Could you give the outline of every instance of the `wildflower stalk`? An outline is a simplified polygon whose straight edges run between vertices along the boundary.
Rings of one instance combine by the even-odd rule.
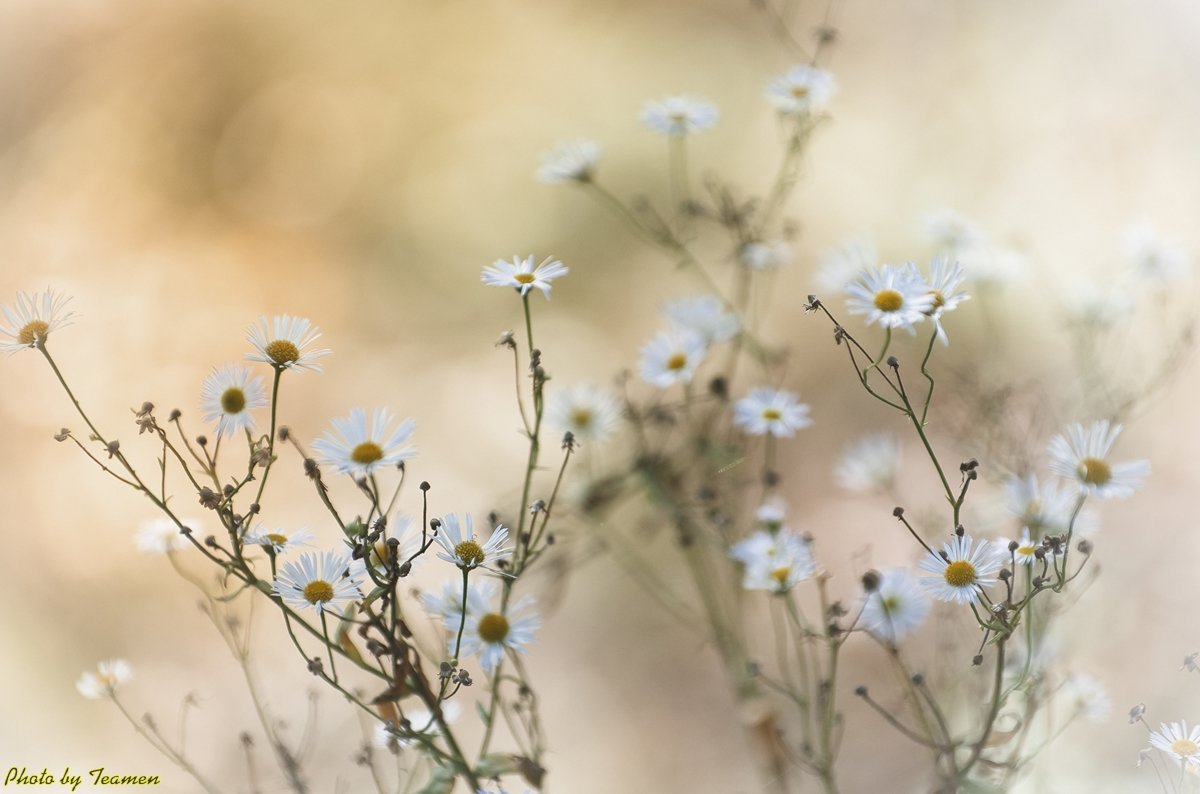
[[[220,790],[206,780],[192,764],[186,760],[181,753],[173,748],[155,732],[150,731],[130,714],[114,693],[109,696],[121,713],[135,730],[140,735],[152,746],[172,762],[192,777],[208,794],[219,794]]]

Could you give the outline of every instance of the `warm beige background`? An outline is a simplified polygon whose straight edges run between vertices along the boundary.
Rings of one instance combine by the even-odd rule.
[[[593,135],[606,145],[602,173],[619,194],[657,189],[663,144],[635,123],[643,100],[681,90],[710,97],[723,111],[718,129],[695,140],[693,159],[758,192],[774,160],[775,127],[761,95],[765,79],[793,62],[745,0],[395,3],[4,1],[0,20],[0,300],[49,285],[74,295],[77,324],[53,339],[61,363],[101,424],[138,450],[127,410],[146,399],[196,415],[199,384],[210,367],[244,355],[243,329],[260,313],[291,312],[314,318],[334,351],[325,375],[296,377],[285,397],[284,419],[308,439],[353,405],[386,404],[420,422],[417,476],[434,482],[441,510],[482,511],[513,497],[519,464],[508,360],[491,348],[497,332],[520,322],[511,296],[478,285],[482,265],[517,252],[556,253],[573,268],[550,302],[534,301],[556,375],[597,380],[632,361],[664,296],[697,289],[580,195],[531,180],[537,153],[564,136]],[[1200,147],[1200,18],[1190,2],[867,2],[848,0],[834,10],[843,37],[828,62],[841,84],[832,122],[816,138],[790,217],[802,226],[796,265],[781,277],[779,334],[797,346],[789,380],[812,403],[819,425],[784,453],[797,522],[816,533],[845,593],[864,563],[892,564],[911,554],[882,504],[832,497],[828,460],[857,429],[889,421],[851,389],[822,324],[799,313],[819,252],[848,234],[871,234],[889,260],[925,257],[914,219],[927,207],[956,206],[1030,253],[1034,276],[995,304],[1003,335],[975,326],[952,349],[958,362],[994,355],[1010,363],[1028,356],[1052,373],[1062,349],[1049,295],[1079,276],[1115,269],[1121,228],[1142,216],[1195,245]],[[253,721],[231,662],[194,605],[194,596],[161,560],[136,554],[130,536],[149,505],[113,486],[51,435],[61,426],[81,427],[35,354],[0,360],[0,487],[7,607],[0,616],[7,652],[0,657],[0,766],[159,771],[169,792],[191,789],[104,705],[80,700],[72,682],[98,659],[124,655],[139,673],[127,699],[172,727],[185,692],[199,697],[188,752],[230,790],[244,789],[235,736]],[[716,662],[694,639],[652,608],[608,561],[583,567],[542,633],[530,665],[544,692],[555,792],[749,792],[755,789]],[[1148,771],[1132,769],[1145,735],[1121,715],[1141,699],[1154,719],[1200,718],[1198,683],[1175,672],[1184,653],[1200,648],[1195,619],[1195,374],[1187,371],[1122,442],[1121,452],[1153,458],[1157,472],[1145,492],[1106,511],[1099,555],[1105,575],[1072,614],[1071,647],[1111,691],[1116,708],[1108,726],[1080,726],[1046,756],[1047,791],[1127,791],[1155,785]],[[850,704],[849,719],[869,730],[845,749],[845,791],[891,791],[919,768],[902,741]],[[315,790],[362,791],[365,784],[339,703],[323,692]],[[260,663],[277,713],[299,721],[309,681],[283,646],[280,626],[262,619]],[[316,507],[294,465],[268,504],[281,522],[309,522]],[[854,651],[845,681],[869,680],[873,651]],[[819,18],[817,7],[801,9],[802,30]],[[1068,393],[1070,374],[1043,379]],[[924,471],[905,484],[928,486]]]

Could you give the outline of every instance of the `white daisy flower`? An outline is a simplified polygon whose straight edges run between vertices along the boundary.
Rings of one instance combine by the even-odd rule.
[[[819,260],[819,267],[816,278],[818,288],[826,293],[842,293],[861,273],[879,267],[879,257],[874,243],[866,238],[852,238],[844,240],[822,254]]]
[[[1101,723],[1106,722],[1111,713],[1112,703],[1104,688],[1096,678],[1085,673],[1076,673],[1069,676],[1062,685],[1059,691],[1060,696],[1064,699],[1072,715],[1081,717],[1090,722]]]
[[[718,112],[712,104],[704,100],[685,96],[670,96],[663,99],[646,103],[641,111],[640,121],[651,130],[671,136],[680,136],[709,129],[714,126],[718,118]]]
[[[918,222],[920,233],[941,253],[952,255],[971,249],[982,249],[988,246],[988,237],[978,223],[959,212],[949,208],[939,208],[924,212]]]
[[[1027,527],[1022,530],[1021,537],[1016,541],[1018,545],[1017,549],[1012,553],[1017,564],[1029,565],[1033,565],[1037,560],[1035,552],[1041,547],[1041,544],[1031,538],[1029,529]],[[1043,554],[1048,557],[1053,557],[1053,553],[1048,550]]]
[[[944,557],[930,553],[921,562],[919,568],[935,576],[922,578],[921,582],[937,600],[962,604],[978,603],[983,588],[997,584],[997,575],[1007,555],[1007,549],[1001,544],[980,540],[977,546],[969,535],[955,536],[943,546]]]
[[[816,572],[816,562],[812,555],[809,541],[784,527],[773,533],[758,531],[730,547],[729,556],[744,565],[743,588],[755,590],[761,589],[779,593],[787,592],[798,583],[811,577]]]
[[[753,270],[764,270],[776,268],[789,264],[792,259],[792,248],[785,240],[776,241],[754,241],[744,244],[738,252],[738,259],[744,267]]]
[[[466,621],[463,631],[460,657],[473,655],[479,658],[480,666],[486,674],[491,674],[498,666],[506,649],[522,653],[533,640],[533,635],[540,625],[540,619],[533,610],[534,599],[527,595],[509,606],[506,612],[502,613],[468,599]],[[450,652],[453,654],[456,637],[452,636],[450,640]]]
[[[556,183],[573,181],[586,182],[591,179],[596,165],[601,154],[601,147],[595,141],[583,139],[560,142],[553,150],[541,154],[536,176],[539,181],[546,183]]]
[[[546,408],[546,419],[550,427],[561,433],[571,432],[577,441],[602,443],[610,437],[616,429],[620,415],[620,407],[616,396],[608,391],[589,384],[580,384],[553,393]]]
[[[873,592],[865,593],[859,620],[862,627],[870,634],[893,645],[905,636],[920,627],[929,611],[929,600],[913,574],[907,568],[891,568],[880,573],[878,586]]]
[[[327,431],[322,438],[313,442],[313,450],[318,453],[320,462],[334,466],[338,472],[348,474],[357,479],[365,478],[378,468],[395,465],[416,455],[417,449],[408,442],[415,428],[415,422],[411,419],[403,420],[394,431],[387,432],[393,418],[386,408],[376,408],[369,428],[364,409],[354,408],[348,417],[332,419],[333,431]]]
[[[533,288],[540,289],[545,297],[549,300],[552,280],[568,273],[569,269],[558,260],[548,257],[535,267],[533,255],[523,258],[514,256],[511,262],[506,260],[497,260],[490,266],[484,268],[481,279],[483,283],[493,286],[516,288],[523,297]]]
[[[118,686],[126,683],[132,679],[133,673],[132,668],[123,658],[99,662],[96,671],[85,671],[76,682],[76,688],[82,696],[88,699],[98,699],[112,696]]]
[[[377,723],[372,741],[375,746],[395,754],[401,750],[416,744],[416,735],[432,738],[440,735],[441,725],[427,708],[418,706],[405,709],[402,717],[409,723],[409,730],[404,732],[389,721]],[[442,716],[447,724],[453,724],[461,714],[461,706],[456,700],[447,700],[440,705]]]
[[[933,306],[927,313],[935,325],[937,337],[944,345],[948,345],[948,338],[941,323],[941,318],[944,313],[952,311],[962,302],[970,298],[967,293],[959,289],[966,277],[962,267],[943,256],[934,258],[931,264],[929,277],[926,281],[914,264],[908,264],[914,278],[923,281],[933,300]]]
[[[708,348],[701,334],[680,329],[671,329],[656,336],[641,348],[640,376],[647,382],[660,388],[667,388],[677,383],[690,383]]]
[[[243,538],[243,544],[248,545],[257,545],[271,549],[278,554],[298,548],[312,546],[316,538],[314,534],[308,529],[288,530],[279,528],[268,532],[260,525],[254,530],[246,533]]]
[[[306,318],[283,315],[274,315],[269,322],[266,316],[260,316],[258,323],[248,329],[247,339],[258,352],[245,356],[249,360],[265,362],[278,369],[306,369],[321,373],[322,367],[314,361],[331,353],[329,349],[308,349],[321,335],[318,329]]]
[[[664,307],[663,312],[670,321],[682,329],[697,333],[709,344],[726,341],[736,336],[740,328],[738,317],[727,310],[725,305],[717,296],[711,295],[680,298],[668,302]]]
[[[820,69],[803,64],[792,67],[786,72],[771,79],[767,87],[767,98],[784,115],[796,115],[814,112],[825,106],[837,91],[837,84],[831,74]]]
[[[135,533],[135,542],[140,552],[163,554],[186,548],[190,543],[175,521],[165,515],[142,522]],[[192,530],[193,534],[197,533],[201,524],[197,519],[181,519],[180,523]]]
[[[846,447],[839,458],[834,474],[839,485],[849,491],[863,493],[877,491],[885,492],[891,489],[899,469],[901,446],[898,437],[891,433],[876,433],[859,438]]]
[[[1004,500],[1005,507],[1019,518],[1020,523],[1036,536],[1052,533],[1066,533],[1077,497],[1076,491],[1053,481],[1040,482],[1035,474],[1031,473],[1022,477],[1014,475],[1007,478],[1005,483]],[[1082,514],[1076,520],[1076,530],[1080,528]]]
[[[734,424],[741,428],[751,435],[764,435],[769,434],[775,437],[793,437],[796,430],[810,426],[812,422],[809,416],[809,405],[798,402],[796,395],[790,392],[765,388],[754,388],[748,396],[738,401],[734,407]]]
[[[284,562],[274,580],[272,594],[278,596],[289,606],[296,609],[315,608],[318,612],[331,611],[338,614],[345,607],[361,598],[360,584],[365,573],[363,563],[359,560],[353,560],[346,551],[338,550],[317,554],[304,552],[297,560]]]
[[[1193,269],[1192,259],[1186,249],[1179,241],[1163,238],[1149,222],[1140,222],[1127,229],[1122,238],[1122,248],[1130,269],[1138,276],[1160,284],[1179,281],[1189,276]]]
[[[463,601],[463,588],[460,582],[448,581],[443,584],[442,592],[440,596],[424,592],[421,597],[422,604],[427,612],[432,616],[440,619],[445,629],[455,636],[462,622],[464,612]],[[481,581],[469,581],[467,591],[467,611],[485,612],[498,589],[494,581],[485,579]]]
[[[924,319],[933,308],[934,299],[920,279],[915,277],[910,269],[883,264],[882,268],[864,271],[855,282],[846,288],[848,309],[851,314],[867,314],[867,325],[877,323],[886,328],[901,328],[915,334],[914,324]]]
[[[0,306],[4,319],[0,324],[0,333],[12,341],[0,341],[0,349],[11,354],[25,348],[33,348],[44,342],[52,332],[71,324],[75,312],[65,312],[65,306],[72,299],[49,289],[42,293],[18,293],[16,301],[12,306],[6,305]]]
[[[212,372],[203,382],[201,393],[205,422],[218,421],[217,436],[223,436],[250,429],[255,425],[249,410],[267,406],[262,379],[252,375],[249,369],[230,364]]]
[[[494,566],[497,561],[511,556],[513,549],[504,545],[509,537],[509,530],[502,525],[497,525],[486,542],[478,543],[473,530],[473,520],[471,514],[465,514],[465,534],[461,528],[456,514],[448,514],[441,519],[441,524],[434,537],[444,551],[438,553],[438,557],[465,570],[469,570],[480,567],[500,573]]]
[[[1200,771],[1200,725],[1194,725],[1189,731],[1187,721],[1166,724],[1161,722],[1159,731],[1152,731],[1149,736],[1150,744],[1190,771]]]
[[[1112,425],[1106,420],[1099,420],[1086,427],[1078,423],[1070,424],[1065,433],[1053,437],[1047,449],[1050,470],[1075,482],[1080,492],[1102,499],[1130,497],[1142,484],[1142,479],[1150,474],[1150,462],[1143,460],[1114,464],[1106,458],[1122,429],[1121,425]]]

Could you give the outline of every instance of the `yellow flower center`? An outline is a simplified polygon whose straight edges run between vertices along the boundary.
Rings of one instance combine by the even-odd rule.
[[[666,362],[666,367],[668,370],[677,371],[684,369],[687,364],[687,358],[685,354],[681,353],[675,353],[668,358]]]
[[[269,533],[263,537],[273,545],[278,545],[282,546],[287,544],[288,540],[287,536],[277,533]]]
[[[1082,480],[1090,485],[1102,486],[1110,481],[1112,476],[1111,468],[1105,461],[1095,458],[1084,458],[1079,464],[1079,473]]]
[[[1037,548],[1038,547],[1030,545],[1028,546],[1022,546],[1017,549],[1017,554],[1027,556],[1032,556]]]
[[[239,388],[235,387],[231,387],[221,395],[220,402],[223,411],[227,414],[237,414],[243,411],[246,405],[246,400],[244,392]]]
[[[575,428],[585,429],[590,427],[593,417],[593,412],[585,408],[577,408],[572,410],[570,417],[571,423]]]
[[[976,581],[976,570],[969,562],[960,560],[948,564],[944,573],[944,578],[947,583],[954,587],[961,588],[971,585]]]
[[[387,543],[381,541],[375,544],[373,551],[375,557],[374,562],[380,565],[386,565],[390,563],[392,558],[391,550]]]
[[[902,294],[896,290],[887,289],[877,292],[874,298],[874,304],[876,308],[884,312],[895,312],[902,308],[904,301]]]
[[[503,615],[492,613],[488,613],[481,618],[478,625],[478,634],[483,641],[493,644],[502,642],[507,636],[509,632],[509,623]]]
[[[350,457],[353,462],[363,465],[368,465],[378,461],[383,458],[383,451],[378,444],[369,441],[358,444],[352,451]]]
[[[788,577],[790,576],[791,570],[791,566],[783,566],[775,569],[771,571],[770,576],[780,587],[784,587],[787,583]]]
[[[801,99],[807,97],[810,92],[809,86],[804,85],[793,85],[791,88],[791,93],[794,98]]]
[[[265,352],[272,362],[278,365],[286,365],[296,362],[300,356],[299,350],[293,342],[286,340],[273,340],[265,346]]]
[[[534,273],[519,273],[514,274],[514,278],[519,284],[526,285],[533,283],[535,279]]]
[[[881,604],[885,613],[890,615],[899,605],[899,600],[893,596],[892,597],[881,598]]]
[[[48,335],[49,325],[46,321],[36,319],[29,322],[19,330],[17,340],[20,344],[30,346],[34,345],[39,338],[44,338]]]
[[[1194,742],[1187,738],[1181,738],[1176,740],[1170,745],[1170,749],[1175,753],[1181,756],[1188,757],[1197,755],[1200,751],[1200,747]]]
[[[931,314],[945,305],[945,299],[942,293],[937,290],[931,290],[928,294],[933,297],[933,303],[929,313]]]
[[[303,594],[305,599],[312,604],[318,604],[330,601],[334,595],[334,589],[331,584],[323,580],[313,580],[304,587]]]
[[[771,407],[772,408],[767,408],[762,411],[762,418],[769,421],[776,421],[782,419],[782,414],[778,409]]]
[[[466,540],[456,545],[454,550],[456,555],[463,564],[469,567],[474,567],[480,565],[485,560],[485,555],[480,545],[473,540]]]

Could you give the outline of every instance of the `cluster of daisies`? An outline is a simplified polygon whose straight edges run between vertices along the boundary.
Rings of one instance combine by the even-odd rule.
[[[911,262],[902,266],[888,265],[863,270],[857,279],[846,288],[848,309],[851,314],[866,315],[867,325],[878,324],[889,331],[899,329],[915,334],[915,325],[927,319],[933,323],[937,337],[943,344],[948,344],[948,338],[941,321],[942,315],[953,310],[969,297],[961,288],[965,278],[962,266],[943,257],[933,259],[928,273],[924,273]]]

